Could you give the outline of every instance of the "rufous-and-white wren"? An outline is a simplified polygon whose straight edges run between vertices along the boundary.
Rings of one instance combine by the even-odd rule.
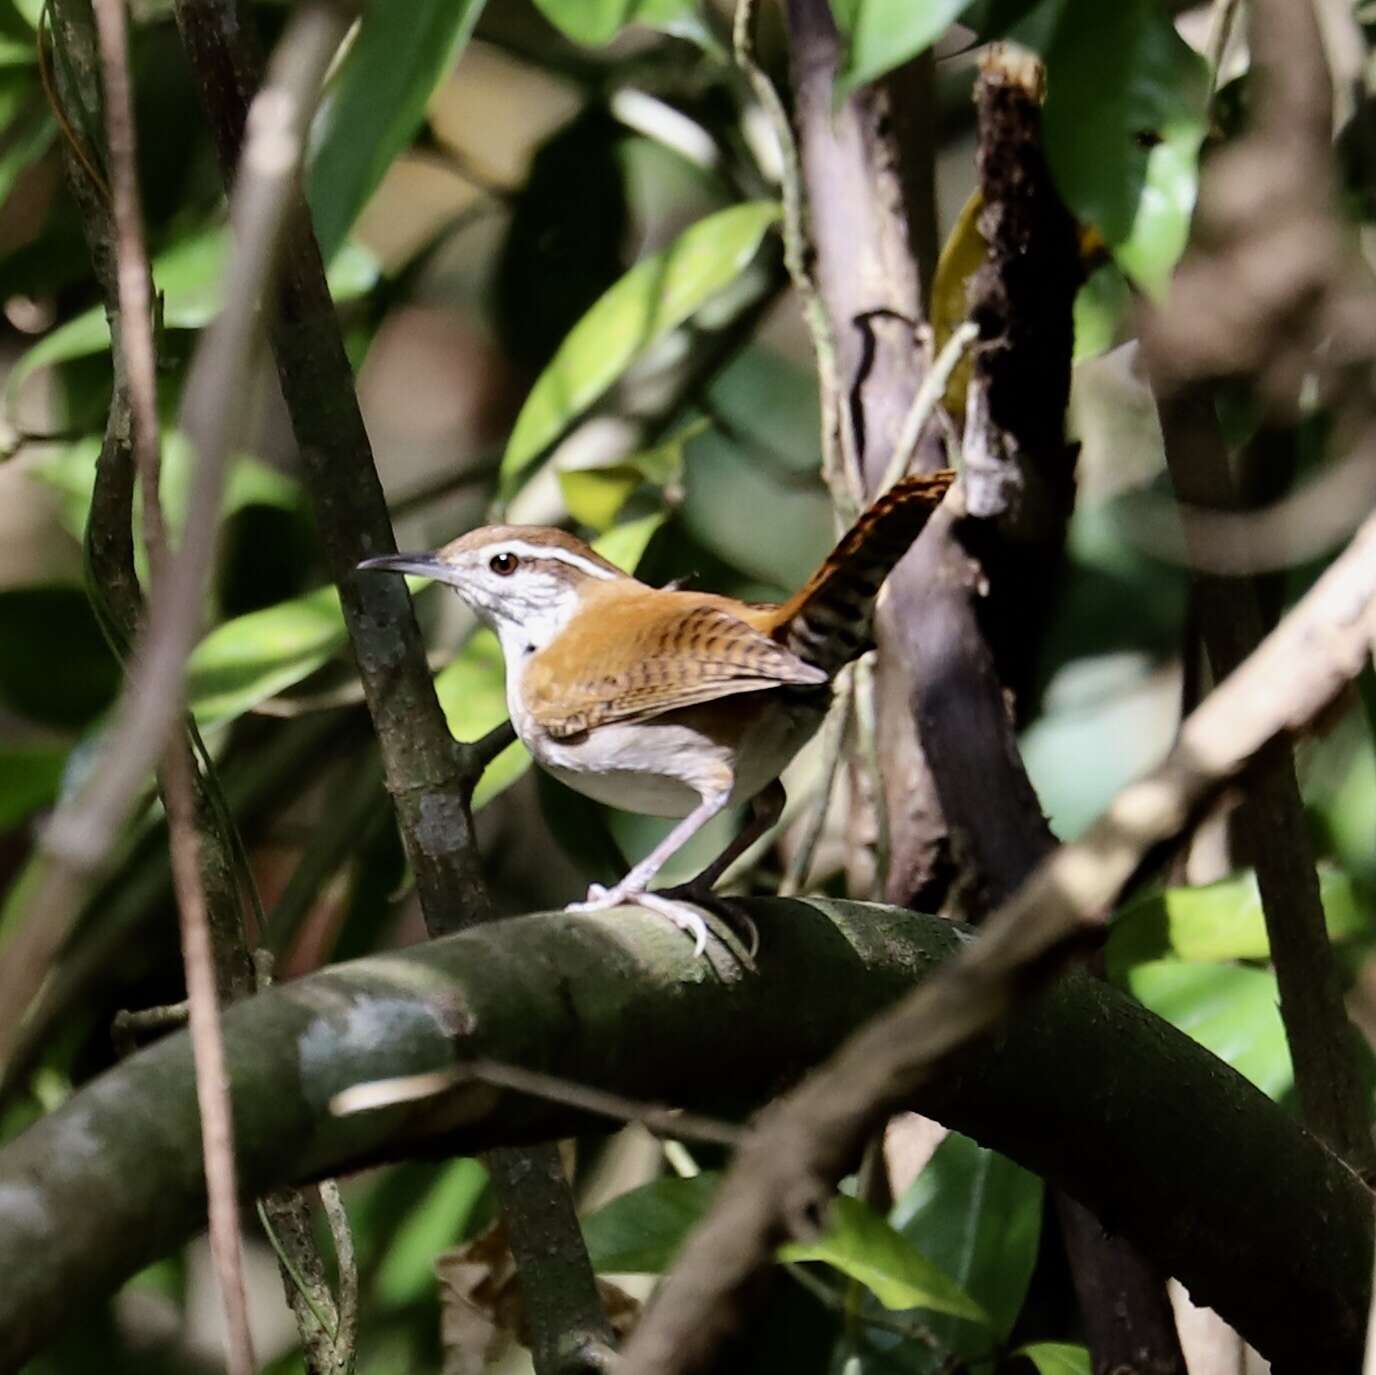
[[[555,528],[495,525],[473,531],[432,553],[391,555],[367,560],[359,567],[422,575],[449,584],[499,637],[505,660],[507,701],[514,730],[539,765],[568,786],[594,799],[626,810],[683,819],[611,889],[595,884],[577,910],[597,910],[634,902],[661,912],[705,944],[705,924],[691,905],[646,892],[654,875],[709,819],[733,803],[752,802],[752,820],[721,856],[681,892],[705,894],[735,858],[778,820],[785,799],[778,776],[824,719],[834,675],[869,646],[874,602],[887,575],[912,543],[954,479],[952,471],[903,478],[873,503],[798,593],[782,606],[749,604],[726,596],[646,585],[616,568],[575,537]]]

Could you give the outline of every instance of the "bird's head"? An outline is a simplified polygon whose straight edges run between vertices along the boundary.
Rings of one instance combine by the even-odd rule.
[[[379,556],[359,563],[360,570],[379,570],[427,577],[450,585],[482,621],[497,631],[505,652],[529,653],[544,647],[576,613],[589,586],[627,576],[581,541],[559,529],[534,526],[493,526],[475,530],[433,552]]]

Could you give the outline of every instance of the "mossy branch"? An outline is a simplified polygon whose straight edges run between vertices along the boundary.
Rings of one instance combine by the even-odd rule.
[[[336,1119],[328,1108],[333,1095],[360,1082],[433,1070],[470,1056],[515,1063],[623,1093],[722,1116],[749,1112],[938,965],[967,939],[960,927],[895,909],[815,899],[751,903],[763,944],[752,974],[714,941],[706,961],[650,914],[544,915],[504,921],[410,950],[337,967],[235,1005],[224,1018],[243,1188],[249,1193],[405,1156],[466,1153],[588,1129],[587,1115],[474,1082],[433,1099]],[[1369,1193],[1341,1161],[1226,1065],[1113,989],[1074,973],[1021,1013],[1006,1031],[961,1050],[921,1087],[912,1106],[1003,1151],[1072,1193],[1276,1361],[1296,1360],[1306,1369],[1355,1369],[1361,1360],[1373,1228]],[[0,1153],[0,1368],[11,1370],[57,1332],[74,1306],[110,1290],[203,1225],[205,1203],[189,1042],[179,1033],[124,1061]]]

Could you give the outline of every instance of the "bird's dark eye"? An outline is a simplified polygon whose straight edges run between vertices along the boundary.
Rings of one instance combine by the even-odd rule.
[[[517,568],[519,561],[515,555],[506,551],[495,554],[491,559],[489,565],[492,571],[502,576],[507,576],[513,573]]]

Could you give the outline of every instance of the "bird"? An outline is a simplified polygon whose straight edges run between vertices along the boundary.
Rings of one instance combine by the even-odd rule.
[[[378,555],[357,565],[362,570],[421,575],[450,586],[499,640],[505,664],[507,705],[515,732],[538,765],[566,785],[602,804],[679,821],[617,884],[595,885],[567,911],[595,911],[633,904],[658,912],[691,935],[699,955],[706,947],[706,926],[696,904],[711,905],[711,888],[733,862],[780,819],[786,797],[778,776],[825,719],[836,673],[871,647],[872,610],[885,579],[916,538],[955,479],[951,470],[901,478],[869,506],[800,590],[782,605],[754,603],[675,586],[655,588],[620,570],[571,533],[553,527],[497,525],[476,529],[431,552]],[[666,893],[648,887],[663,865],[718,813],[749,802],[751,818],[720,856],[690,882]]]

